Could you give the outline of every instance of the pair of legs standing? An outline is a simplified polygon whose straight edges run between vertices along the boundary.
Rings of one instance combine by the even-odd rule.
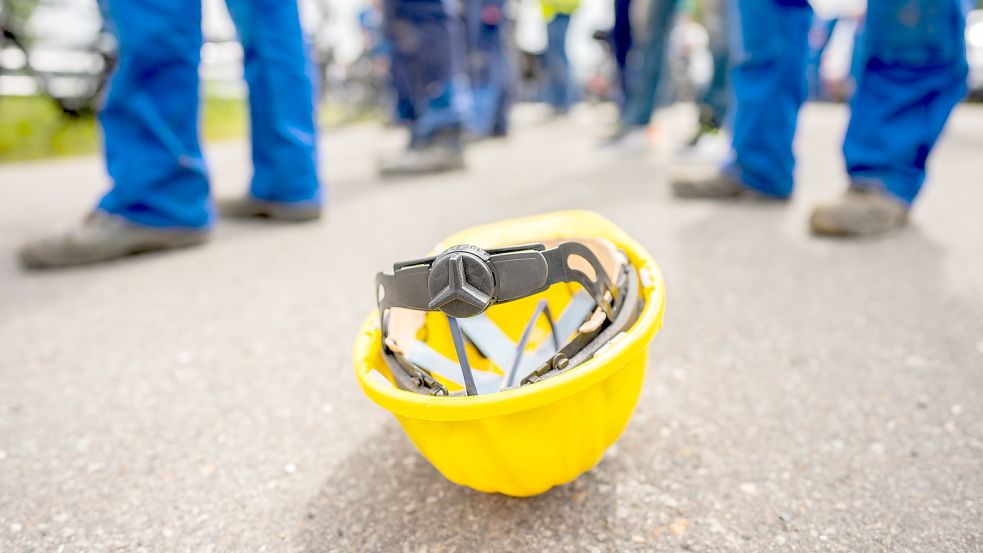
[[[392,51],[390,67],[397,98],[398,115],[409,127],[411,138],[407,149],[383,158],[380,165],[381,174],[395,176],[425,174],[464,168],[463,143],[466,131],[477,137],[498,136],[506,133],[508,112],[511,102],[511,69],[505,40],[504,0],[474,0],[462,5],[451,0],[385,0],[385,24]]]
[[[214,219],[207,169],[199,140],[199,66],[202,43],[201,0],[108,0],[108,9],[119,44],[119,63],[100,117],[111,189],[100,199],[97,210],[76,229],[29,242],[19,252],[23,263],[33,269],[103,261],[141,251],[187,246],[204,242]],[[323,196],[318,182],[314,90],[295,0],[227,0],[244,50],[245,77],[248,84],[254,173],[248,196],[228,204],[230,216],[270,216],[293,220],[317,219]]]
[[[908,208],[925,181],[926,161],[953,108],[965,96],[967,67],[964,34],[965,22],[960,0],[870,0],[868,9],[863,66],[851,105],[852,117],[842,146],[852,192],[836,204],[818,209],[813,218],[813,228],[818,232],[834,234],[869,234],[904,224]],[[731,76],[734,91],[733,160],[725,165],[720,176],[704,181],[674,183],[678,194],[686,196],[734,196],[748,189],[769,197],[786,198],[792,193],[795,162],[792,146],[800,107],[808,94],[805,73],[808,56],[808,32],[813,15],[807,0],[741,0],[732,5],[736,22],[732,52],[735,63]]]
[[[669,38],[679,5],[679,0],[652,0],[649,7],[647,33],[643,41],[634,41],[635,66],[628,64],[627,87],[628,93],[621,112],[619,127],[616,138],[634,130],[644,129],[649,125],[658,102],[666,71]],[[709,35],[709,45],[714,65],[710,83],[698,99],[699,109],[700,134],[722,128],[729,103],[728,72],[728,51],[725,0],[708,0],[704,6],[704,22]],[[621,11],[627,13],[628,7],[623,7]],[[629,0],[616,0],[621,4]]]
[[[566,39],[572,15],[565,13],[554,13],[547,23],[547,48],[543,55],[543,60],[547,78],[545,93],[545,99],[557,114],[564,114],[568,113],[576,101],[577,93],[572,69],[566,48]]]
[[[476,0],[460,3],[450,0],[385,0],[385,24],[392,51],[390,67],[397,98],[397,115],[408,125],[411,138],[407,149],[382,158],[380,168],[382,175],[399,176],[426,174],[463,168],[464,134],[479,138],[506,135],[508,124],[508,113],[511,106],[513,71],[506,42],[504,0]]]
[[[472,135],[479,138],[505,136],[508,130],[508,116],[513,102],[515,73],[509,51],[506,15],[506,0],[473,0],[466,2],[464,22],[468,57],[468,72],[472,101],[467,127]]]
[[[207,228],[213,221],[206,165],[199,141],[199,66],[202,41],[200,0],[164,0],[142,1],[110,0],[109,7],[119,40],[120,58],[100,120],[103,128],[107,166],[113,187],[100,201],[98,208],[137,224],[156,227]],[[314,92],[295,0],[227,0],[243,47],[245,76],[249,89],[249,106],[254,170],[250,190],[251,197],[271,202],[319,204],[323,198],[318,184]]]

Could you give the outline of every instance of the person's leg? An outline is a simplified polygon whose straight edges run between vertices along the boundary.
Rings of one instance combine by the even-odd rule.
[[[967,67],[964,31],[965,23],[959,0],[883,0],[870,2],[866,46],[867,58],[851,107],[852,114],[843,147],[847,170],[856,185],[880,188],[907,204],[913,202],[925,179],[927,159],[953,108],[965,96]]]
[[[55,268],[102,262],[140,252],[186,247],[205,242],[212,217],[206,169],[198,141],[198,65],[201,43],[200,0],[148,0],[140,2],[112,0],[108,10],[119,45],[119,63],[111,82],[107,101],[100,115],[107,167],[113,186],[99,201],[97,209],[81,223],[65,231],[29,240],[17,252],[22,264],[29,269]]]
[[[732,50],[734,65],[731,76],[735,99],[733,138],[734,160],[725,166],[724,173],[736,181],[764,195],[781,198],[787,197],[792,193],[795,161],[792,146],[800,107],[807,93],[804,71],[808,55],[808,34],[813,13],[806,0],[740,0],[738,7],[739,50]]]
[[[817,234],[851,236],[873,235],[906,225],[909,208],[925,180],[927,159],[953,108],[965,96],[967,67],[964,39],[964,16],[960,0],[883,0],[870,3],[865,38],[863,68],[851,106],[852,113],[843,148],[851,185],[847,193],[834,202],[818,206],[811,215],[810,226]]]
[[[417,144],[427,144],[438,134],[447,132],[460,134],[464,123],[464,115],[458,98],[454,78],[462,69],[463,36],[459,18],[446,0],[390,0],[392,17],[393,63],[412,73],[413,82],[408,86],[417,117],[412,129],[412,143]]]
[[[573,93],[572,72],[566,49],[566,37],[571,16],[563,14],[557,14],[547,24],[548,45],[544,55],[544,62],[548,77],[546,96],[547,101],[558,113],[567,113],[571,107],[573,102]]]
[[[314,68],[310,61],[301,29],[296,0],[227,0],[228,7],[236,26],[244,53],[244,71],[249,90],[250,119],[254,170],[249,196],[258,200],[275,203],[319,205],[322,199],[317,170],[317,134],[315,122],[315,95],[313,83]]]
[[[511,101],[512,77],[513,72],[505,39],[505,28],[507,24],[504,14],[504,0],[483,0],[479,2],[469,2],[467,6],[468,38],[468,58],[473,98],[473,115],[470,126],[472,131],[476,136],[483,137],[495,135],[504,135],[507,129],[507,119]]]
[[[212,218],[206,167],[199,144],[199,88],[198,68],[201,44],[201,0],[150,0],[144,1],[110,0],[109,7],[119,44],[118,68],[111,81],[107,99],[99,118],[102,126],[107,168],[113,186],[98,203],[99,209],[137,224],[154,227],[208,228]]]
[[[412,123],[410,145],[407,150],[381,160],[380,171],[385,175],[412,175],[459,169],[464,167],[462,138],[465,122],[465,103],[458,82],[463,75],[463,56],[465,48],[461,19],[450,0],[386,0],[387,29],[392,43],[391,65],[394,77],[401,76],[415,119]]]
[[[638,46],[641,60],[637,73],[632,79],[630,92],[621,119],[622,127],[644,127],[648,126],[655,108],[657,96],[664,73],[669,32],[674,21],[678,0],[652,0],[649,9],[648,31],[643,44]]]
[[[412,126],[419,116],[414,103],[414,97],[420,95],[417,91],[417,80],[405,56],[401,55],[399,51],[393,47],[398,36],[404,35],[407,31],[402,28],[406,23],[397,19],[396,15],[400,0],[384,0],[382,5],[383,15],[383,35],[386,41],[389,74],[395,98],[395,115],[396,122]]]
[[[614,0],[614,23],[611,36],[612,41],[613,53],[618,70],[618,77],[620,97],[620,105],[623,111],[629,94],[629,84],[631,78],[629,74],[628,59],[632,46],[633,41],[631,25],[631,0]]]
[[[826,99],[827,95],[821,79],[821,66],[823,58],[832,38],[834,32],[839,20],[835,18],[826,19],[815,18],[809,34],[809,56],[806,70],[806,74],[809,98],[815,100],[821,100]]]
[[[713,60],[714,68],[710,83],[700,100],[700,125],[702,129],[718,129],[723,126],[727,111],[730,95],[728,78],[729,68],[729,51],[727,35],[726,12],[725,0],[710,0],[704,3],[705,16],[704,21],[709,34],[709,45]]]

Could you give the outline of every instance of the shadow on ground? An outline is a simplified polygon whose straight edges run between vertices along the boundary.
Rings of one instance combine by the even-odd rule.
[[[572,483],[529,500],[482,494],[449,483],[418,454],[394,422],[362,440],[358,449],[339,464],[310,503],[296,540],[304,552],[360,551],[451,552],[478,551],[661,551],[770,550],[777,543],[809,551],[830,544],[864,550],[892,544],[900,532],[917,535],[936,551],[973,543],[962,522],[945,523],[946,529],[925,525],[918,506],[933,500],[943,509],[958,509],[980,485],[979,478],[959,484],[976,461],[971,439],[979,428],[946,432],[950,404],[969,406],[975,377],[965,371],[975,358],[972,324],[957,336],[924,322],[941,308],[965,322],[980,314],[979,304],[962,303],[956,290],[947,290],[941,269],[946,252],[914,228],[879,241],[853,242],[818,240],[788,229],[789,218],[799,215],[767,203],[716,207],[675,237],[689,251],[668,270],[669,304],[666,332],[656,339],[647,383],[632,422],[598,467]],[[742,229],[742,240],[734,241],[733,229]]]
[[[391,422],[376,434],[366,438],[359,449],[342,462],[309,505],[307,516],[300,533],[300,541],[305,552],[356,551],[422,551],[450,553],[456,551],[526,551],[535,543],[548,544],[546,550],[562,550],[563,545],[573,546],[584,542],[587,534],[594,536],[610,532],[608,518],[614,513],[615,487],[607,478],[616,462],[609,459],[574,483],[554,489],[538,497],[523,499],[481,493],[449,483],[420,456],[395,423]]]

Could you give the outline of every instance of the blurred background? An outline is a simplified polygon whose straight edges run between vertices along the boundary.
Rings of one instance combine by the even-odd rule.
[[[93,112],[115,62],[115,42],[106,28],[96,0],[1,0],[0,16],[3,38],[0,44],[0,162],[97,152],[99,146]],[[386,120],[392,111],[380,8],[377,2],[342,0],[301,0],[302,20],[311,42],[321,82],[321,125],[330,126],[366,120]],[[247,123],[242,74],[242,52],[224,2],[220,0],[205,0],[203,18],[204,38],[201,72],[205,85],[204,136],[210,140],[244,137]],[[811,96],[816,100],[842,101],[850,95],[855,68],[855,38],[862,29],[865,0],[817,0],[813,2],[817,15],[813,39],[816,61],[810,69]],[[617,68],[606,44],[592,35],[613,27],[613,3],[608,0],[585,0],[572,18],[567,47],[583,99],[599,103],[613,99]],[[713,73],[713,57],[709,51],[707,32],[700,22],[703,0],[686,1],[669,42],[669,78],[659,93],[663,103],[690,99],[706,86]],[[506,11],[521,77],[519,100],[539,100],[542,59],[548,37],[538,1],[510,1]],[[983,96],[983,10],[971,12],[966,30],[972,98]],[[633,11],[644,15],[647,2],[636,2]]]
[[[655,104],[664,108],[640,130],[651,155],[630,155],[599,140],[624,104],[611,39],[618,0],[583,0],[569,22],[567,45],[580,105],[561,118],[543,103],[548,35],[541,0],[509,1],[504,12],[518,101],[507,140],[468,141],[467,171],[387,181],[378,176],[380,152],[411,153],[397,121],[379,0],[301,0],[302,18],[318,73],[320,146],[316,155],[330,197],[324,218],[309,225],[221,218],[208,246],[65,271],[23,272],[14,253],[27,235],[79,219],[108,185],[96,115],[118,55],[96,0],[0,0],[0,466],[0,551],[107,551],[474,552],[884,551],[983,552],[983,243],[983,163],[983,4],[969,14],[966,31],[971,95],[952,112],[909,226],[882,240],[822,240],[805,231],[813,208],[847,187],[842,146],[867,6],[861,0],[814,0],[807,82],[812,102],[801,112],[794,196],[787,202],[698,202],[676,198],[671,189],[676,169],[702,169],[707,158],[685,156],[703,92],[716,72],[708,13],[725,0],[683,0],[668,33]],[[374,275],[397,260],[421,257],[441,238],[473,225],[560,209],[589,209],[608,217],[653,253],[666,275],[667,312],[633,422],[596,470],[539,498],[519,502],[450,485],[417,454],[390,415],[363,395],[352,373],[351,344],[374,303]],[[238,199],[254,176],[240,47],[224,0],[205,0],[201,67],[208,174],[195,180],[219,199]],[[73,245],[92,235],[91,215],[52,242]],[[929,126],[917,116],[908,127],[869,126],[901,140]],[[631,0],[632,26],[644,31],[652,0]],[[127,161],[150,148],[120,134]],[[157,172],[201,167],[174,155]],[[122,6],[168,5],[175,0],[119,0]],[[146,157],[131,163],[138,177],[154,171]],[[292,156],[285,164],[292,185],[299,165]]]

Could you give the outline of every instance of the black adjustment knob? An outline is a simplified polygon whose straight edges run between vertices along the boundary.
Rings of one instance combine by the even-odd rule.
[[[467,318],[476,316],[484,312],[494,301],[495,280],[493,271],[488,261],[490,257],[487,252],[474,246],[455,246],[441,253],[432,263],[428,277],[428,287],[431,298],[428,308],[441,311],[450,316],[458,318]]]

